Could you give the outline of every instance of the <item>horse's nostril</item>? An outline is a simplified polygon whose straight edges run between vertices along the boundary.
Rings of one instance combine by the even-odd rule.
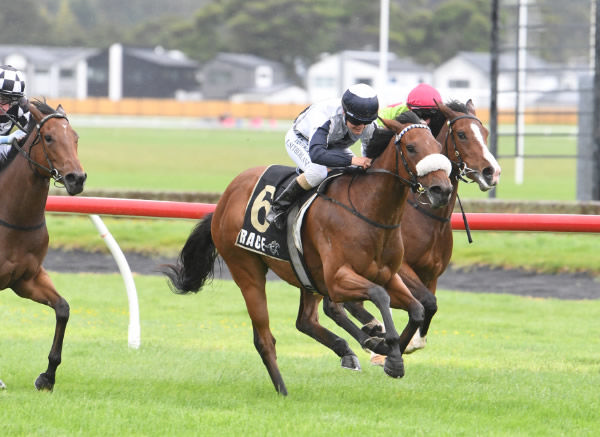
[[[65,183],[72,185],[75,184],[79,185],[84,183],[87,178],[87,174],[85,173],[69,173],[64,177]]]

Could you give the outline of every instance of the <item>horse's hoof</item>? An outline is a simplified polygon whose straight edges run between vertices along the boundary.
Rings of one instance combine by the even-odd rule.
[[[390,351],[389,345],[385,341],[384,339],[377,337],[369,337],[362,345],[362,347],[367,350],[381,355],[388,355]]]
[[[426,348],[425,347],[427,342],[426,337],[421,337],[417,330],[417,333],[413,337],[403,353],[406,354],[410,354],[418,350]]]
[[[375,366],[382,366],[383,368],[386,358],[384,355],[374,354],[373,354],[372,355],[370,359],[370,363]]]
[[[6,389],[7,388],[5,384],[1,379],[0,381],[0,390]]]
[[[394,378],[402,378],[404,375],[404,366],[402,356],[398,359],[391,358],[388,356],[385,360],[384,369],[385,373],[390,376]]]
[[[341,367],[347,369],[356,371],[360,371],[361,367],[358,359],[356,355],[352,354],[350,355],[346,355],[341,358]]]
[[[39,391],[52,391],[53,389],[54,384],[54,380],[51,380],[46,373],[41,373],[38,377],[35,382],[35,388]]]

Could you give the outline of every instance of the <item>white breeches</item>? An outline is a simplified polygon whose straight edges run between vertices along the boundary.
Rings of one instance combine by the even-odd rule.
[[[291,158],[304,173],[307,181],[311,187],[316,187],[327,177],[327,167],[319,164],[312,163],[308,152],[309,146],[308,140],[296,134],[292,128],[287,133],[285,139],[286,150]]]

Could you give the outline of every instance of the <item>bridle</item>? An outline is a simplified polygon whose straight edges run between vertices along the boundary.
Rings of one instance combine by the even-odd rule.
[[[472,183],[473,181],[465,178],[471,173],[477,172],[476,171],[468,167],[463,160],[457,147],[455,138],[452,134],[453,130],[453,126],[455,122],[461,119],[470,119],[475,120],[481,124],[483,123],[475,116],[470,114],[464,114],[447,121],[448,129],[444,141],[445,152],[447,157],[450,158],[450,152],[448,144],[448,141],[451,136],[454,150],[454,155],[457,159],[458,163],[450,159],[451,164],[456,167],[458,171],[454,173],[454,177],[457,181],[462,181],[466,183]],[[424,208],[418,203],[418,199],[415,201],[407,198],[407,202],[421,213],[433,219],[447,224],[451,219],[448,217],[441,217]],[[467,220],[460,198],[457,192],[457,198],[462,215],[469,243],[472,243],[472,240]]]
[[[406,127],[396,134],[395,139],[396,167],[394,172],[384,169],[376,169],[370,168],[359,173],[354,174],[348,186],[348,200],[350,207],[344,204],[335,199],[323,193],[320,188],[317,192],[320,196],[329,201],[342,207],[364,221],[376,227],[384,229],[395,229],[399,227],[400,223],[392,225],[381,224],[370,219],[359,212],[352,202],[350,194],[351,186],[358,174],[375,174],[379,173],[388,174],[398,179],[404,184],[409,186],[412,191],[421,195],[425,193],[426,189],[417,181],[417,177],[410,167],[405,157],[401,146],[401,142],[404,135],[409,131],[416,128],[430,129],[426,124],[416,123]],[[400,176],[399,166],[400,159],[410,179]]]
[[[452,164],[457,167],[458,172],[455,174],[455,178],[466,183],[473,183],[474,181],[465,178],[472,173],[476,173],[476,171],[468,167],[463,160],[457,147],[455,138],[452,134],[453,130],[453,126],[456,121],[463,119],[470,119],[475,120],[481,124],[481,121],[476,116],[469,114],[464,114],[447,121],[448,129],[444,141],[444,145],[447,157],[450,158],[450,152],[448,142],[449,138],[452,138],[452,143],[454,150],[454,156],[457,158],[458,162],[451,160]]]
[[[53,164],[48,154],[45,142],[42,138],[41,131],[42,128],[47,121],[54,118],[60,118],[68,121],[66,115],[56,112],[44,116],[35,126],[35,131],[29,134],[22,148],[19,144],[17,140],[13,140],[13,145],[28,161],[34,172],[41,177],[46,177],[38,171],[40,169],[48,173],[49,177],[53,179],[55,183],[64,185],[64,177]],[[47,163],[48,167],[41,164],[31,158],[31,154],[33,147],[40,143]]]

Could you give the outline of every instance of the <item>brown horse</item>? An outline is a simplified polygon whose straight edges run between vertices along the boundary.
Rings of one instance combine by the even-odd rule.
[[[476,116],[473,103],[470,99],[465,105],[455,100],[446,104],[438,103],[438,107],[447,120],[436,138],[443,144],[443,152],[451,161],[453,170],[451,176],[453,191],[449,202],[446,206],[435,208],[429,204],[422,202],[418,195],[410,193],[408,197],[409,206],[405,211],[402,223],[402,238],[405,251],[399,273],[403,281],[424,307],[425,313],[423,322],[404,352],[410,353],[425,346],[428,328],[437,308],[435,295],[438,279],[448,266],[452,254],[453,240],[450,218],[457,199],[459,181],[467,178],[477,183],[481,191],[487,191],[498,185],[501,168],[487,147],[488,131]],[[371,335],[382,335],[383,325],[365,310],[361,302],[348,302],[343,305],[349,312],[364,324],[363,330]],[[304,323],[298,328],[309,335],[316,329],[315,315],[319,299],[314,296],[305,296],[304,309],[305,315],[298,318]],[[332,305],[326,299],[324,303],[325,313],[333,318],[340,325],[347,329],[349,323],[344,312]],[[364,335],[356,335],[356,330],[350,329],[349,331],[362,345],[366,346]],[[334,350],[339,340],[335,339],[327,345]],[[342,367],[357,368],[348,365],[342,360]],[[377,364],[382,361],[374,357]]]
[[[402,352],[423,320],[423,307],[412,295],[397,274],[402,258],[402,242],[399,228],[407,195],[411,188],[419,191],[435,205],[446,205],[451,193],[450,164],[441,153],[441,146],[414,113],[408,113],[397,121],[385,120],[389,129],[381,133],[382,141],[374,141],[368,155],[374,158],[370,169],[363,174],[343,175],[332,181],[327,190],[329,199],[319,196],[307,211],[302,231],[302,239],[306,264],[318,290],[335,302],[371,300],[381,312],[385,331],[385,344],[379,349],[387,355],[384,371],[392,377],[402,377],[404,373]],[[253,168],[235,178],[222,195],[213,214],[205,218],[191,234],[181,252],[177,265],[166,266],[164,271],[178,292],[198,291],[211,275],[217,252],[222,256],[244,297],[253,326],[254,344],[266,367],[277,392],[284,395],[288,393],[276,361],[275,340],[270,330],[265,286],[267,269],[272,269],[280,278],[297,287],[302,288],[289,263],[246,250],[235,245],[237,235],[241,228],[245,209],[254,187],[264,168]],[[388,309],[390,305],[409,312],[409,322],[400,336],[397,332]],[[323,329],[320,333],[325,336],[332,334]]]
[[[36,379],[35,386],[38,390],[53,390],[56,370],[60,363],[63,339],[69,315],[69,305],[57,292],[42,264],[47,252],[49,237],[45,222],[45,209],[50,179],[64,186],[71,196],[82,192],[86,177],[77,155],[78,136],[71,126],[61,105],[55,110],[43,102],[35,101],[29,104],[32,120],[25,129],[27,135],[20,145],[15,142],[0,170],[0,191],[2,198],[0,205],[0,289],[10,288],[19,296],[48,306],[54,309],[56,317],[55,334],[48,358],[49,362],[47,370]]]

